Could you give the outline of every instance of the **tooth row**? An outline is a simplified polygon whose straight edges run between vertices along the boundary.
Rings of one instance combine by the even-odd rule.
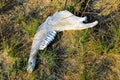
[[[47,47],[48,44],[52,41],[53,41],[56,34],[56,32],[54,31],[49,33],[48,33],[46,37],[42,42],[39,49],[42,50]]]

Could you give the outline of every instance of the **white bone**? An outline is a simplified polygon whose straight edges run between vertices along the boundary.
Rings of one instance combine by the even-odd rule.
[[[87,17],[78,17],[74,15],[70,12],[66,10],[58,12],[57,11],[54,15],[53,13],[53,16],[48,17],[44,23],[38,27],[38,29],[34,37],[34,39],[32,45],[31,52],[29,58],[27,71],[30,73],[33,71],[35,66],[36,60],[37,51],[40,50],[44,50],[50,43],[54,38],[57,33],[57,32],[67,30],[80,30],[90,28],[96,26],[98,23],[98,21],[92,22],[93,23],[84,24],[83,21],[86,21]]]

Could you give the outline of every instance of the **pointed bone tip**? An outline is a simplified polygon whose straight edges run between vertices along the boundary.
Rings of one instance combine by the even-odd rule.
[[[97,25],[98,23],[97,19],[96,21],[93,22]]]
[[[98,23],[97,19],[96,21],[92,22],[90,26],[91,27],[95,27]]]
[[[32,73],[33,71],[33,67],[28,67],[27,70],[28,73]]]

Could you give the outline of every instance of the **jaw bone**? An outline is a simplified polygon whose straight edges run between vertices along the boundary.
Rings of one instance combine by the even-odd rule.
[[[53,42],[55,35],[56,37],[57,32],[63,31],[66,30],[80,30],[90,28],[96,26],[98,23],[98,21],[92,22],[93,23],[88,23],[86,24],[82,22],[85,21],[86,21],[87,17],[78,17],[69,12],[70,11],[65,10],[63,11],[57,12],[54,14],[53,15],[53,16],[48,17],[44,23],[38,27],[38,29],[34,37],[34,39],[32,45],[31,52],[29,58],[27,71],[30,73],[32,73],[32,70],[33,72],[35,66],[36,60],[37,51],[40,50],[44,50],[51,42],[52,40]]]

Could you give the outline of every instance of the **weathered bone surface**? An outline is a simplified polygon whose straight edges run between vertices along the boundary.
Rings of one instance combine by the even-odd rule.
[[[35,66],[36,60],[37,51],[39,50],[43,50],[49,45],[52,40],[53,42],[55,35],[56,37],[56,33],[61,31],[68,30],[80,30],[90,28],[96,26],[98,23],[98,21],[97,21],[90,23],[86,24],[82,22],[85,21],[86,21],[87,17],[78,17],[74,15],[70,12],[66,10],[58,12],[57,11],[54,15],[53,13],[53,16],[48,17],[44,23],[38,27],[38,29],[34,37],[34,39],[32,45],[31,52],[29,58],[27,71],[30,73],[33,71]]]

